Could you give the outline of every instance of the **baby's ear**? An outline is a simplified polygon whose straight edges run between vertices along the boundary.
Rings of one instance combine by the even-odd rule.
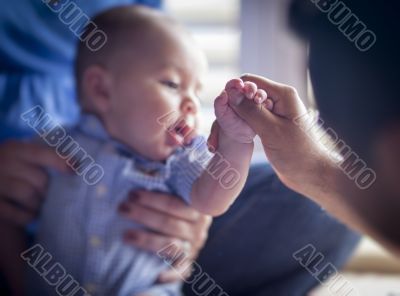
[[[98,65],[91,65],[84,71],[82,79],[82,86],[84,98],[84,107],[99,114],[103,114],[107,112],[109,108],[111,99],[111,78],[110,74],[107,70],[102,67]]]

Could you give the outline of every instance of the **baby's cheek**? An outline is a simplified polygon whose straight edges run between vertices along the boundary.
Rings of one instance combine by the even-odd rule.
[[[166,102],[165,99],[157,99],[159,100],[154,100],[145,106],[145,107],[147,114],[157,118],[162,117],[164,117],[168,114],[175,113],[174,115],[176,116],[176,114],[179,110],[179,107],[174,105],[169,102]]]
[[[138,127],[140,131],[140,132],[148,134],[149,133],[155,134],[160,132],[160,130],[165,129],[162,119],[162,115],[160,118],[159,114],[147,114],[147,116],[142,117],[141,121],[138,123]]]

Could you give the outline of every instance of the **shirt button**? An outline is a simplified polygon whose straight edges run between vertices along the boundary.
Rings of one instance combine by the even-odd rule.
[[[104,196],[107,192],[107,187],[103,184],[99,184],[96,188],[96,192],[98,197],[100,197]]]
[[[90,245],[93,247],[99,247],[102,243],[101,239],[97,236],[94,235],[90,237]]]
[[[88,283],[84,285],[84,289],[90,294],[94,294],[96,292],[97,288],[98,287],[94,284],[92,283]]]

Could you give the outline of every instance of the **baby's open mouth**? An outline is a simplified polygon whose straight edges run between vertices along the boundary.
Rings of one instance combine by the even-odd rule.
[[[174,145],[186,145],[190,144],[193,139],[195,135],[195,121],[190,118],[185,118],[181,117],[173,124],[167,130],[171,138],[173,146]]]

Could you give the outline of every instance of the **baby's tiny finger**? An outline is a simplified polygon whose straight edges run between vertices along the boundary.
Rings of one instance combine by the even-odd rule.
[[[214,107],[216,110],[222,108],[224,109],[228,104],[228,96],[225,90],[214,100]]]
[[[244,88],[243,86],[245,96],[249,99],[253,99],[253,98],[257,91],[257,87],[255,83],[251,82],[244,82]]]
[[[264,103],[264,107],[269,110],[272,111],[274,104],[272,100],[270,99],[266,99]]]
[[[264,90],[260,89],[258,89],[254,97],[254,101],[258,104],[260,104],[264,102],[267,98],[267,94]]]
[[[225,90],[235,89],[236,90],[240,90],[242,89],[244,84],[242,80],[238,78],[234,78],[236,79],[232,79],[226,83],[225,88]]]
[[[226,91],[224,90],[221,94],[221,95],[216,98],[214,102],[214,112],[216,117],[219,118],[223,117],[229,107],[228,102],[228,95]]]

